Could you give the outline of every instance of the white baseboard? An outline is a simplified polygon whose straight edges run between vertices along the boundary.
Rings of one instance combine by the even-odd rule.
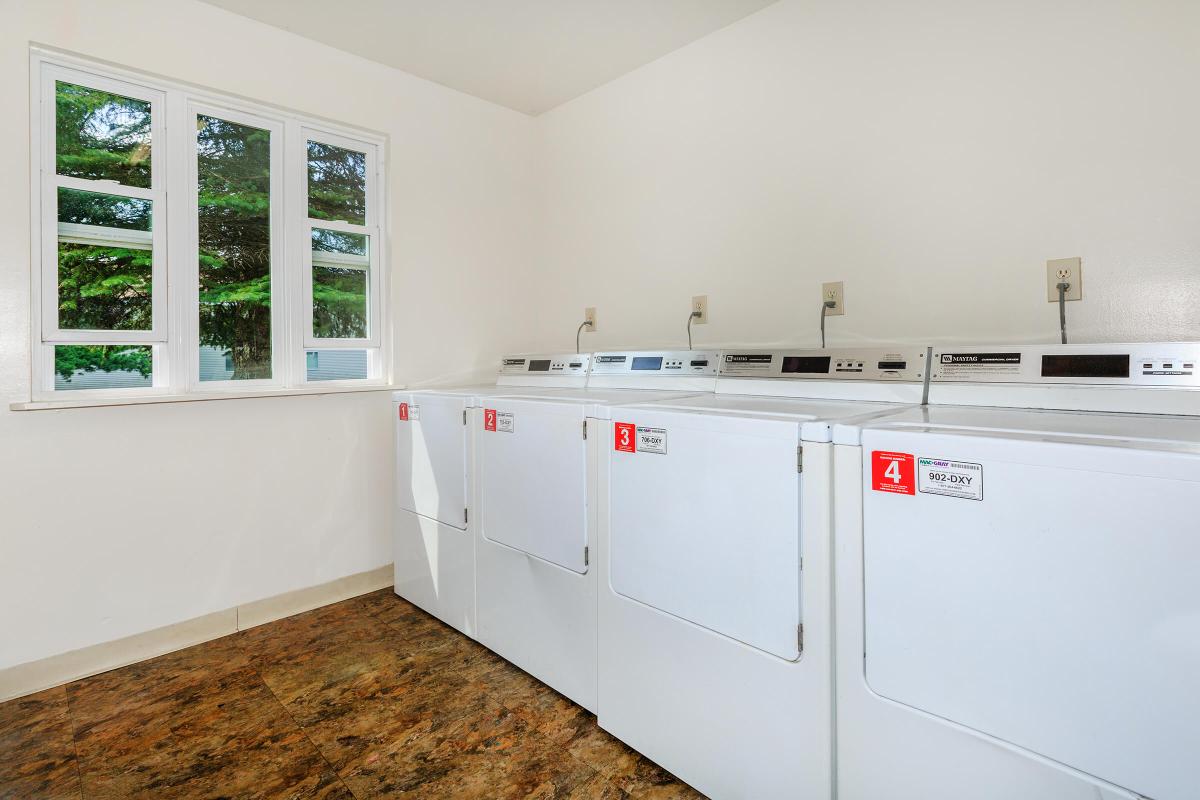
[[[386,587],[393,584],[393,566],[389,564],[376,569],[244,604],[142,633],[17,665],[0,670],[0,702],[30,694],[208,641]]]

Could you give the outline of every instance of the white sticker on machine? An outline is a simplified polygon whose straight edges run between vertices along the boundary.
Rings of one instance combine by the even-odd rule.
[[[980,464],[938,458],[918,457],[918,488],[920,492],[964,499],[983,500],[982,479],[982,468]]]
[[[420,405],[410,405],[409,410],[409,419],[412,421],[420,421]]]
[[[513,412],[498,412],[496,415],[496,431],[511,433],[515,432],[515,418]]]
[[[667,454],[667,431],[663,428],[637,426],[637,441],[636,448],[637,452]]]

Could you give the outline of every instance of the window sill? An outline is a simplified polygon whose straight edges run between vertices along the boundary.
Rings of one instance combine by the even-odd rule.
[[[194,402],[272,397],[300,396],[350,393],[392,391],[405,388],[399,385],[379,384],[372,385],[316,387],[199,393],[93,398],[80,398],[15,402],[9,405],[10,411],[28,411],[151,404]]]

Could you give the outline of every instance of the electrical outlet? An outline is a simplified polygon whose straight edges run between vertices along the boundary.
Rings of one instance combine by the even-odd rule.
[[[826,308],[825,312],[826,316],[835,316],[844,314],[844,289],[843,282],[828,282],[822,284],[822,302],[833,301],[835,305],[831,307]]]
[[[597,331],[596,322],[596,307],[586,307],[584,319],[589,324],[585,330],[593,332]]]
[[[1058,303],[1058,292],[1057,285],[1062,282],[1070,284],[1065,294],[1065,301],[1077,301],[1082,299],[1082,276],[1081,257],[1060,259],[1048,260],[1046,264],[1047,284],[1047,301],[1053,303]]]
[[[706,324],[708,321],[708,310],[707,295],[701,295],[697,296],[693,296],[691,308],[693,312],[699,312],[699,315],[693,319],[693,324]]]

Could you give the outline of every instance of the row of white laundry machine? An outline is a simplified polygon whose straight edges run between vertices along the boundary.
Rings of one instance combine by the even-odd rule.
[[[1200,580],[1200,344],[1165,344],[620,352],[504,358],[496,385],[395,393],[398,510],[395,541],[395,592],[480,642],[598,716],[599,725],[712,798],[792,798],[1042,800],[1182,799],[1200,797]]]

